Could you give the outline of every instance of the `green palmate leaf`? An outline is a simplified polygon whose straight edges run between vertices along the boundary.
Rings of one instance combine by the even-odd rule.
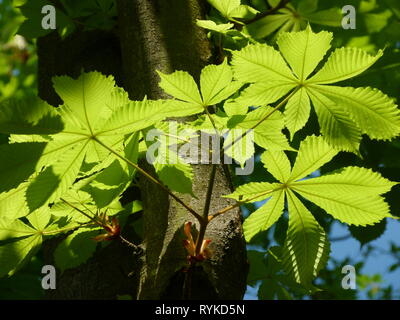
[[[0,193],[17,187],[21,183],[30,177],[35,171],[38,162],[47,143],[18,143],[20,144],[0,145]]]
[[[380,195],[389,191],[396,184],[383,178],[378,174],[363,168],[347,167],[342,172],[304,181],[299,181],[291,184],[291,188],[306,198],[312,201],[325,210],[337,219],[345,223],[364,226],[373,224],[380,221],[386,217],[391,217],[388,206]]]
[[[208,0],[209,3],[214,7],[224,16],[228,18],[230,17],[230,13],[238,7],[240,6],[241,2],[240,0]]]
[[[114,161],[112,165],[105,170],[83,179],[76,183],[65,193],[61,196],[69,203],[92,216],[97,210],[105,208],[108,215],[112,215],[122,210],[121,206],[118,199],[122,192],[128,187],[129,183],[124,180],[126,176],[122,177],[121,168],[115,171],[117,161]],[[56,216],[67,216],[81,222],[86,222],[87,218],[62,201],[54,204],[51,209],[52,214]],[[116,177],[109,178],[112,172],[116,172]],[[110,185],[112,181],[116,181],[114,185]],[[121,178],[120,182],[116,179]]]
[[[62,131],[63,127],[63,124],[60,117],[54,109],[54,108],[49,105],[45,102],[36,97],[34,98],[28,98],[24,100],[10,100],[3,102],[0,111],[0,132],[7,134],[53,134]]]
[[[56,109],[62,118],[62,120],[64,124],[64,128],[63,132],[59,133],[59,136],[65,138],[65,134],[74,135],[78,135],[78,136],[83,134],[88,133],[87,126],[86,122],[81,120],[68,105],[62,105]]]
[[[197,19],[196,22],[196,24],[200,27],[213,31],[221,33],[225,33],[234,27],[234,24],[230,23],[222,24],[216,24],[214,21],[210,20],[201,20]]]
[[[323,165],[331,160],[339,151],[333,149],[323,140],[319,137],[314,136],[310,136],[301,142],[297,158],[292,170],[291,175],[288,181],[292,181],[301,179],[307,176],[312,173],[318,169]]]
[[[314,186],[311,187],[302,185],[298,186],[293,185],[292,189],[299,193],[299,194],[313,202],[340,221],[348,224],[365,226],[376,223],[387,217],[392,217],[389,211],[389,207],[382,197],[376,196],[366,196],[354,194],[335,192],[326,185],[322,188],[318,188],[318,192],[313,191],[315,190]]]
[[[28,216],[28,220],[32,226],[32,227],[24,223],[18,219],[10,219],[2,217],[0,219],[0,241],[8,240],[0,245],[0,277],[7,275],[12,275],[22,267],[25,262],[29,261],[32,256],[38,251],[43,239],[43,234],[49,221],[50,217],[46,209],[45,211],[41,211],[35,212]]]
[[[22,265],[26,262],[36,253],[40,246],[42,242],[42,238],[40,234],[35,234],[31,236],[0,246],[0,261],[2,262],[0,265],[0,277],[7,275],[12,275],[21,268]]]
[[[71,136],[61,133],[51,137],[54,140],[49,141],[45,146],[39,160],[36,165],[36,171],[40,171],[43,167],[51,165],[56,162],[62,157],[64,153],[72,148],[76,145],[81,144],[88,141],[88,137],[81,135],[71,135]]]
[[[78,266],[86,261],[92,256],[96,249],[96,242],[92,239],[99,234],[98,230],[83,228],[70,235],[64,240],[59,244],[54,253],[55,262],[57,267],[61,269],[61,271]]]
[[[161,100],[157,101],[133,101],[126,105],[120,108],[104,123],[103,127],[99,130],[98,135],[102,137],[107,136],[119,135],[120,136],[144,129],[172,115],[172,113],[164,109],[165,105]]]
[[[23,237],[34,235],[37,231],[35,229],[22,222],[21,220],[17,219],[11,219],[3,217],[1,217],[0,220],[0,240],[7,240],[7,239]]]
[[[233,51],[232,64],[235,76],[240,81],[253,84],[243,91],[235,102],[247,105],[262,105],[273,102],[285,95],[291,88],[296,88],[297,92],[288,100],[285,110],[285,123],[292,136],[306,124],[310,113],[310,98],[317,114],[322,133],[328,143],[339,150],[349,151],[359,154],[358,150],[363,132],[375,139],[390,139],[400,134],[400,111],[391,99],[378,90],[369,88],[358,88],[330,86],[325,85],[355,77],[366,70],[382,56],[382,50],[373,56],[357,48],[341,48],[334,51],[330,56],[325,64],[316,74],[312,75],[315,69],[330,47],[332,34],[324,31],[317,33],[312,32],[311,28],[307,27],[304,31],[280,34],[277,42],[281,53],[266,45],[250,45],[239,51]],[[287,61],[291,69],[286,64],[280,53]]]
[[[92,168],[97,168],[96,170],[98,171],[105,168],[113,162],[116,158],[114,154],[110,154],[108,149],[107,149],[96,140],[91,140],[88,144],[88,150],[84,161],[90,165],[93,165],[93,162],[97,164]],[[126,140],[130,137],[134,137],[137,133],[133,128],[129,133],[125,135],[113,134],[106,134],[104,130],[101,134],[100,131],[97,135],[101,140],[101,142],[120,154],[124,154],[124,144]]]
[[[193,195],[192,186],[193,174],[193,170],[189,163],[186,163],[175,151],[171,150],[164,150],[162,146],[159,149],[158,155],[155,160],[153,164],[160,179],[164,183],[170,188],[175,191],[182,193],[188,193]]]
[[[64,199],[70,204],[84,212],[88,215],[92,216],[96,212],[98,208],[94,201],[89,193],[79,190],[75,190],[79,187],[79,183],[76,184],[63,195],[63,199]],[[50,211],[51,214],[57,217],[67,217],[72,220],[76,222],[80,222],[84,223],[90,221],[87,217],[82,214],[63,201],[55,202]],[[109,214],[112,212],[108,211],[107,213]]]
[[[200,79],[200,83],[203,105],[208,106],[216,104],[229,97],[239,89],[243,85],[238,81],[232,82],[233,78],[233,73],[230,67],[227,63],[226,59],[222,64],[218,65],[209,65],[202,69]]]
[[[377,54],[373,56],[358,48],[348,48],[344,47],[335,50],[329,57],[327,61],[318,73],[309,79],[309,83],[328,84],[345,80],[360,74],[372,65],[383,55],[383,51],[379,50]]]
[[[243,129],[247,130],[252,129],[254,133],[254,142],[265,149],[274,150],[293,150],[290,146],[285,135],[281,132],[284,126],[284,119],[279,111],[273,112],[271,107],[262,107],[250,112],[249,112],[243,120],[235,125],[232,129]],[[259,124],[260,120],[265,118],[268,114],[269,115],[266,120]]]
[[[309,96],[307,95],[307,91],[305,88],[301,88],[289,99],[284,111],[285,121],[286,126],[289,130],[292,137],[299,130],[304,127],[309,117],[310,111],[311,109]]]
[[[338,105],[327,97],[315,90],[308,88],[307,91],[310,97],[318,117],[321,132],[329,144],[336,146],[345,151],[352,151],[358,153],[358,151],[361,139],[361,132],[355,123],[344,109],[339,107]]]
[[[83,159],[85,155],[84,151],[88,142],[83,142],[74,145],[72,148],[66,151],[61,159],[51,166],[47,168],[34,179],[28,188],[26,194],[29,207],[32,211],[44,205],[48,202],[58,200],[61,195],[68,190],[68,189],[73,183],[78,175]]]
[[[187,163],[178,158],[178,162],[174,164],[155,164],[156,171],[161,181],[166,185],[172,190],[182,193],[187,193],[193,195],[192,187],[193,173],[192,167]]]
[[[51,212],[55,216],[57,216],[64,221],[64,219],[72,226],[80,227],[82,223],[89,223],[92,221],[80,212],[72,208],[64,202],[59,202],[53,205]],[[91,197],[87,202],[72,202],[73,205],[83,211],[90,216],[94,216],[101,211],[101,213],[105,212],[108,216],[112,216],[122,212],[124,208],[121,204],[118,199],[116,199],[106,206],[100,209]],[[141,210],[136,210],[139,203],[133,202],[135,212]],[[94,196],[95,197],[97,193],[93,192]],[[63,195],[63,199],[68,197],[64,196]]]
[[[157,131],[153,131],[151,130],[147,132],[146,142],[151,142],[154,138],[160,145],[160,148],[170,148],[171,146],[174,153],[178,151],[176,147],[180,144],[188,143],[190,139],[198,136],[197,128],[192,128],[185,123],[174,121],[167,121],[158,123],[154,126]],[[217,123],[219,121],[220,117],[213,115],[211,115]],[[203,116],[203,120],[209,121],[209,117]],[[210,128],[213,128],[211,122],[210,124]],[[226,126],[226,122],[221,125]],[[149,146],[152,144],[146,144]]]
[[[168,75],[157,71],[161,79],[160,86],[165,92],[178,99],[181,104],[176,104],[173,100],[171,106],[175,112],[180,109],[185,109],[194,110],[191,114],[203,112],[205,107],[216,104],[229,97],[239,90],[242,85],[239,81],[233,81],[233,73],[226,60],[221,65],[208,65],[201,71],[200,82],[201,94],[194,79],[189,73],[182,71],[177,71]],[[182,101],[188,105],[182,104]],[[169,105],[171,101],[167,101]]]
[[[27,218],[30,224],[40,233],[47,230],[47,228],[51,219],[51,214],[49,208],[45,207],[30,214]]]
[[[250,6],[246,5],[240,5],[240,6],[236,8],[230,13],[231,17],[235,18],[246,19],[246,20],[255,17],[256,14],[260,12],[259,11]]]
[[[279,181],[288,181],[290,177],[291,171],[291,165],[289,160],[286,155],[283,151],[265,151],[261,156],[261,161],[266,169]]]
[[[355,89],[349,88],[313,86],[306,85],[305,89],[311,97],[318,116],[322,131],[328,142],[341,149],[357,152],[360,139],[360,129],[374,138],[383,138],[373,131],[387,129],[385,138],[392,137],[398,134],[399,118],[400,114],[392,101],[378,91],[374,91],[375,95],[366,91],[369,89]],[[351,48],[341,48],[332,53],[327,62],[317,74],[309,79],[298,77],[308,83],[327,84],[347,79],[356,76],[368,68],[382,56],[381,51],[374,57],[359,49]],[[293,59],[297,63],[302,60],[296,56],[294,48],[299,46],[309,48],[308,38],[314,34],[309,27],[306,31],[298,33],[298,37],[293,34],[284,35],[278,40],[286,46],[279,47],[287,60]],[[357,115],[367,109],[374,109],[379,102],[380,106],[380,115],[372,114],[368,124],[362,121],[356,121]],[[322,32],[318,34],[321,39],[326,37],[325,48],[320,51],[320,59],[329,47],[329,34]],[[316,65],[308,66],[305,61],[296,66],[297,69],[305,68],[311,72]],[[384,129],[375,129],[382,128],[382,124],[370,124],[377,118],[383,118],[382,121],[391,123],[385,125]],[[358,106],[359,111],[351,105],[351,101]],[[350,99],[343,101],[343,93]],[[292,65],[293,69],[297,75],[296,68]],[[330,99],[325,99],[322,95],[323,94]],[[368,107],[362,108],[361,104]],[[340,137],[342,132],[344,138]]]
[[[391,217],[388,206],[380,195],[390,190],[395,183],[389,181],[383,178],[367,169],[350,167],[344,170],[340,173],[302,181],[295,181],[303,178],[307,175],[311,173],[331,159],[338,152],[331,149],[327,143],[319,137],[311,136],[302,142],[299,151],[289,182],[290,184],[289,188],[297,192],[307,199],[315,203],[337,219],[348,224],[361,225],[373,224],[381,220],[385,217]]]
[[[214,114],[204,115],[200,116],[197,120],[191,123],[187,127],[189,131],[193,131],[191,137],[195,138],[199,135],[194,131],[201,130],[207,135],[210,140],[212,136],[216,134],[214,127],[214,123],[216,128],[220,134],[226,134],[227,128],[232,128],[244,117],[240,116],[240,120],[233,117],[232,124],[227,125],[230,119],[227,117]],[[212,123],[211,118],[213,121]]]
[[[228,66],[226,58],[223,63],[219,66],[213,65],[209,65],[202,69],[201,74],[200,86],[201,90],[202,98],[206,105],[212,105],[221,101],[227,98],[222,96],[222,100],[217,97],[226,87],[226,83],[231,83],[233,75],[231,68]]]
[[[111,160],[113,156],[109,157],[109,152],[96,141],[92,140],[87,142],[86,148],[86,154],[84,159],[87,164],[98,164],[94,166],[99,170],[103,169],[102,165],[105,164],[110,165]],[[124,139],[115,135],[112,136],[102,136],[101,141],[115,150],[119,150],[120,152],[120,147]]]
[[[289,224],[284,247],[282,253],[282,263],[285,270],[290,275],[299,283],[308,288],[312,288],[311,282],[317,275],[320,270],[326,265],[329,255],[329,243],[323,229],[308,210],[294,194],[292,191],[287,192],[289,215]]]
[[[332,34],[324,31],[314,34],[309,26],[306,31],[295,33],[284,33],[278,38],[277,42],[280,50],[286,60],[289,64],[299,80],[302,82],[308,77],[322,59],[330,47],[330,43],[332,40]]]
[[[373,224],[381,220],[385,217],[391,217],[388,206],[380,195],[388,191],[395,184],[366,169],[349,167],[341,172],[341,173],[303,181],[290,182],[290,188],[301,194],[304,197],[315,203],[339,220],[348,224],[363,225]],[[291,181],[300,179],[305,176],[303,172],[311,173],[319,166],[330,160],[336,153],[336,151],[329,151],[329,147],[320,137],[309,137],[301,144],[298,157],[292,171]]]
[[[250,45],[239,51],[233,51],[232,65],[236,78],[240,81],[253,83],[256,82],[282,81],[282,83],[292,83],[296,81],[296,78],[295,78],[282,57],[279,52],[272,47],[264,44],[258,44],[256,45]]]
[[[243,225],[243,229],[245,238],[248,242],[258,233],[262,231],[270,228],[279,218],[282,215],[284,207],[284,202],[285,194],[282,189],[272,193],[272,198],[264,205],[251,214],[245,221]]]
[[[25,216],[29,213],[29,208],[27,205],[25,197],[26,190],[29,184],[28,182],[21,183],[17,188],[11,190],[0,194],[0,217],[6,217],[11,219],[15,219],[20,217]]]
[[[255,132],[251,131],[244,136],[242,136],[246,133],[246,129],[234,129],[236,130],[231,130],[225,138],[223,147],[225,148],[225,154],[230,157],[236,160],[242,167],[246,161],[252,157],[255,152],[254,141],[254,133]]]
[[[184,117],[204,112],[204,107],[201,106],[197,104],[190,103],[184,101],[169,99],[171,100],[167,100],[163,101],[162,106],[163,110],[157,115],[160,116],[164,119],[167,118],[163,115],[166,113],[167,117],[171,117],[171,114],[174,114],[174,117]]]
[[[88,192],[96,204],[97,208],[102,208],[108,206],[126,190],[130,184],[136,171],[136,170],[132,168],[125,162],[120,159],[116,159],[105,167],[103,171],[99,172],[94,176],[87,178],[90,182],[81,188],[81,190]],[[124,157],[135,163],[138,161],[138,134],[134,134],[128,141],[124,149]]]
[[[169,107],[161,101],[153,101],[129,102],[126,94],[119,88],[115,87],[113,77],[106,77],[96,72],[83,73],[78,79],[57,76],[54,80],[54,87],[65,104],[53,111],[49,111],[47,105],[43,103],[35,103],[31,105],[28,113],[24,116],[21,112],[27,108],[24,104],[20,105],[20,111],[17,116],[8,111],[9,105],[0,105],[0,109],[2,122],[15,125],[22,122],[20,127],[24,126],[35,133],[44,133],[39,125],[50,123],[48,134],[44,143],[17,143],[1,146],[0,162],[1,166],[0,177],[3,181],[0,188],[0,192],[13,189],[30,177],[36,171],[41,173],[32,179],[26,193],[28,206],[30,211],[57,199],[70,188],[78,176],[83,162],[95,164],[101,162],[112,163],[114,159],[110,158],[110,151],[103,144],[118,151],[124,140],[124,135],[139,131],[177,113],[173,108]],[[53,120],[47,118],[48,113],[54,119],[61,120],[63,127],[61,132],[54,133],[54,128],[60,129],[57,125],[52,128]],[[17,128],[11,132],[28,133]],[[100,165],[99,170],[105,168]]]
[[[285,82],[277,81],[265,82],[267,83],[262,82],[256,83],[251,85],[243,91],[237,99],[235,99],[236,103],[247,106],[259,106],[264,105],[275,102],[286,94],[295,87],[295,84],[288,84]]]
[[[291,170],[290,162],[283,151],[267,151],[262,154],[261,159],[265,167],[280,183],[248,183],[237,188],[229,197],[245,203],[264,200],[269,197],[269,201],[250,215],[244,222],[244,231],[247,242],[260,231],[265,230],[278,220],[284,209],[284,197],[288,198],[289,225],[282,257],[284,268],[293,278],[296,282],[307,288],[312,289],[311,282],[320,270],[326,263],[329,251],[329,245],[324,231],[311,214],[297,197],[294,192],[313,202],[335,218],[351,225],[362,226],[374,224],[387,217],[392,217],[388,207],[381,195],[387,192],[396,184],[382,177],[378,174],[368,169],[355,167],[348,167],[328,175],[309,179],[304,179],[333,158],[339,152],[330,146],[322,137],[310,136],[301,142],[295,164]]]
[[[149,163],[152,163],[161,181],[172,190],[182,193],[193,194],[192,188],[193,172],[191,165],[178,155],[178,145],[184,142],[188,143],[189,139],[193,134],[192,130],[187,130],[184,126],[180,126],[177,122],[169,121],[170,122],[161,123],[156,125],[157,131],[150,131],[146,139],[147,150],[146,157]],[[156,142],[152,143],[149,142],[155,138],[156,138]],[[153,136],[153,132],[156,134]]]
[[[247,202],[251,198],[251,202],[260,201],[264,200],[270,197],[272,192],[276,191],[280,188],[279,184],[274,183],[258,182],[253,182],[240,186],[231,194],[225,197],[228,197],[240,201]]]
[[[139,143],[140,135],[141,134],[137,133],[133,135],[132,135],[126,139],[125,139],[124,143],[124,147],[123,150],[125,158],[129,159],[131,161],[136,163],[138,161],[139,155]],[[121,159],[119,159],[121,165],[129,175],[133,175],[136,171],[136,169],[129,166],[126,162]]]
[[[193,78],[189,73],[182,71],[176,71],[173,73],[168,75],[162,73],[159,71],[157,72],[161,79],[160,86],[165,92],[178,99],[195,104],[196,105],[202,106],[202,100],[196,83]]]
[[[230,99],[225,102],[223,107],[226,114],[231,117],[237,115],[245,115],[248,111],[248,106],[242,104],[237,102],[237,100]]]
[[[82,73],[77,80],[66,76],[57,77],[53,78],[54,88],[64,102],[72,111],[74,116],[78,118],[88,128],[90,133],[95,129],[97,122],[107,108],[107,106],[111,101],[111,94],[114,90],[115,82],[111,76],[107,77],[97,72],[91,72],[87,73]]]
[[[364,133],[369,135],[372,139],[388,139],[392,138],[400,133],[400,112],[393,100],[378,90],[370,88],[359,88],[328,86],[313,86],[312,88],[331,99],[343,110],[348,113],[351,119],[356,123],[358,128]]]
[[[112,112],[116,111],[122,106],[124,106],[130,103],[131,101],[128,94],[123,88],[115,87],[111,92],[111,97],[109,103],[110,104],[107,104],[108,109],[109,110],[105,109],[106,112],[102,113],[107,115],[107,110],[110,117],[112,113]]]
[[[10,144],[16,143],[33,142],[47,142],[51,141],[51,138],[49,136],[45,135],[39,135],[31,134],[33,135],[15,134],[10,134],[8,139]]]
[[[347,193],[357,195],[365,195],[365,197],[372,195],[380,195],[388,192],[394,186],[398,183],[387,180],[378,173],[365,168],[357,167],[346,167],[338,172],[307,180],[296,182],[294,185],[298,186],[303,185],[310,189],[318,192],[319,188],[326,189],[331,189],[328,192],[345,194]]]

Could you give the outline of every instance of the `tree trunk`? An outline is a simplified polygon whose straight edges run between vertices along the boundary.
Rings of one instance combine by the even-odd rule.
[[[145,95],[152,99],[167,98],[158,85],[159,79],[155,71],[160,70],[167,73],[177,70],[189,71],[198,81],[201,68],[213,60],[207,36],[195,23],[196,19],[201,19],[203,9],[199,0],[118,0],[118,32],[78,31],[65,40],[60,40],[55,33],[40,39],[38,43],[39,67],[39,96],[56,106],[60,101],[51,86],[51,76],[65,74],[76,77],[82,68],[86,71],[94,70],[114,75],[118,84],[124,87],[132,99],[143,99]],[[189,213],[157,186],[140,177],[140,196],[144,205],[144,238],[141,244],[143,253],[132,253],[131,249],[117,242],[97,251],[87,263],[74,269],[68,270],[58,277],[57,289],[50,293],[49,298],[68,299],[113,299],[119,294],[129,294],[138,299],[182,298],[186,273],[182,270],[187,264],[185,251],[182,243],[184,222],[193,220]],[[211,221],[205,237],[212,240],[213,258],[200,264],[191,273],[190,299],[242,299],[246,286],[247,268],[245,243],[242,235],[240,211],[233,210]],[[198,199],[178,194],[198,212],[202,212],[212,165],[194,164],[193,190]],[[231,204],[231,200],[219,197],[231,192],[229,179],[218,166],[211,204],[210,213]],[[52,262],[52,252],[58,240],[52,240],[46,247],[47,264]],[[124,230],[134,242],[140,241],[137,235],[131,230]],[[147,171],[152,169],[147,163],[141,162]],[[133,197],[140,197],[136,192]]]

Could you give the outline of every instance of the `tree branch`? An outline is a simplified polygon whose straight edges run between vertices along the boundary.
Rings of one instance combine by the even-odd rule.
[[[212,167],[209,180],[206,197],[205,204],[203,212],[203,223],[200,224],[200,230],[197,238],[196,245],[196,255],[200,254],[200,252],[202,244],[207,227],[209,220],[208,222],[208,217],[211,201],[216,172],[217,167],[218,166],[214,164]]]

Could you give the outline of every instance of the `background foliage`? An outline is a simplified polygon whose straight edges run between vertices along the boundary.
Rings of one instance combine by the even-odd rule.
[[[256,41],[276,46],[280,32],[304,30],[309,23],[314,31],[328,30],[334,34],[332,47],[358,47],[374,55],[384,47],[384,53],[377,63],[360,75],[346,81],[346,86],[378,88],[399,103],[400,93],[400,6],[396,0],[376,1],[336,1],[332,3],[313,0],[290,1],[287,6],[251,23],[246,22],[256,18],[262,12],[266,12],[280,5],[281,1],[266,0],[219,1],[209,0],[210,6],[207,20],[199,21],[198,25],[207,29],[221,62],[231,57],[232,50],[239,50]],[[400,297],[399,287],[394,283],[383,283],[386,274],[363,274],[364,263],[372,255],[386,261],[390,255],[393,262],[386,273],[396,272],[400,266],[400,245],[398,235],[394,234],[391,244],[384,248],[376,247],[374,240],[385,234],[387,221],[368,227],[345,226],[349,236],[360,242],[361,257],[348,257],[337,259],[333,251],[328,268],[322,270],[316,282],[317,286],[323,290],[311,294],[288,279],[281,270],[279,258],[288,226],[288,220],[286,212],[272,228],[257,234],[250,239],[248,255],[251,268],[248,276],[249,292],[254,292],[251,287],[256,288],[258,299],[302,299],[306,298],[323,299],[355,299],[365,297],[376,299],[396,299]],[[45,34],[44,30],[37,27],[38,13],[44,1],[12,1],[2,0],[0,4],[0,46],[0,102],[12,97],[22,98],[34,96],[36,92],[36,66],[35,39]],[[364,136],[360,146],[360,157],[353,153],[341,153],[314,173],[315,177],[349,166],[358,166],[372,169],[391,181],[400,181],[400,138],[389,141],[376,141]],[[66,10],[59,13],[60,23],[58,31],[62,37],[68,37],[76,27],[91,29],[111,29],[115,23],[115,3],[111,0],[96,1],[62,1]],[[42,252],[38,251],[29,263],[13,276],[0,278],[0,297],[4,299],[17,298],[41,298],[43,294],[38,285],[40,271],[42,264]],[[65,244],[69,249],[68,257],[60,251],[55,256],[64,268],[78,265],[90,255],[92,248],[87,247],[87,255],[74,255],[74,248],[80,248],[79,233],[68,237]],[[265,170],[261,157],[263,149],[256,145],[256,170],[251,176],[235,176],[235,185],[253,182],[276,182],[273,176]],[[305,205],[323,228],[331,241],[341,241],[333,231],[338,222],[314,204],[306,200]],[[347,264],[355,265],[359,273],[357,278],[359,291],[343,290],[340,285],[342,277],[341,268]],[[312,110],[308,124],[295,135],[292,145],[297,149],[306,136],[319,133],[318,116]],[[357,30],[346,30],[341,28],[341,8],[350,3],[357,8]],[[396,185],[385,196],[393,215],[400,216],[400,186]],[[105,174],[97,179],[98,185],[111,184],[110,175],[121,172],[122,163],[115,162],[109,175]],[[260,208],[264,202],[243,205],[244,212],[248,214]],[[178,188],[169,182],[168,172],[164,171],[165,179],[161,173],[164,168],[158,168],[159,177],[171,188]],[[98,195],[97,206],[103,197],[101,190],[89,185],[91,194]],[[190,103],[195,111],[204,101],[187,101],[175,95],[179,99]],[[190,172],[182,168],[184,182],[190,180]],[[121,193],[128,185],[122,185],[115,189],[116,194]],[[0,139],[3,144],[8,141],[8,136],[1,134]],[[190,193],[190,183],[183,190],[177,190]],[[161,82],[161,87],[168,92],[169,87]],[[290,160],[294,163],[295,154],[289,153]],[[230,110],[235,114],[237,110],[233,104]],[[139,206],[128,211],[133,212],[140,210]],[[391,221],[396,229],[399,221]],[[236,89],[229,79],[232,92]],[[134,145],[135,141],[125,141]],[[212,104],[218,103],[229,95]],[[111,203],[102,203],[103,207]],[[284,133],[289,136],[286,128]],[[127,176],[126,181],[132,178]]]

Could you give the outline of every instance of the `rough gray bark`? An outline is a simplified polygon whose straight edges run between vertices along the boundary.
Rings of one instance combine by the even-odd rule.
[[[82,68],[86,71],[95,70],[114,75],[118,83],[126,89],[132,99],[142,99],[146,94],[149,98],[157,99],[166,97],[158,85],[159,80],[155,70],[170,72],[177,70],[186,70],[198,79],[201,68],[212,60],[212,55],[206,34],[195,25],[195,18],[202,18],[202,9],[198,0],[118,0],[119,43],[115,34],[103,32],[78,32],[69,39],[61,40],[54,34],[39,40],[39,88],[40,96],[54,105],[60,102],[51,86],[51,76],[62,74],[77,76]],[[183,234],[182,229],[183,223],[193,219],[184,208],[170,198],[160,188],[144,179],[140,179],[140,193],[145,209],[143,214],[145,235],[143,242],[144,253],[133,255],[129,248],[116,242],[104,249],[98,250],[92,259],[78,268],[66,271],[58,280],[58,289],[51,294],[51,298],[66,299],[108,299],[120,294],[128,293],[139,299],[182,298],[184,274],[181,269],[186,265],[186,254],[182,244]],[[192,277],[191,298],[242,299],[246,286],[247,266],[245,244],[241,229],[241,220],[238,210],[233,210],[211,221],[205,237],[212,240],[213,257],[194,270]],[[195,210],[202,213],[211,165],[194,165],[195,177],[192,190],[198,197],[182,196]],[[231,192],[228,179],[219,166],[217,172],[210,212],[214,212],[232,203],[220,196]],[[55,240],[47,246],[47,256],[50,263]],[[135,233],[129,238],[138,241]],[[148,170],[152,169],[145,163],[141,163]]]

